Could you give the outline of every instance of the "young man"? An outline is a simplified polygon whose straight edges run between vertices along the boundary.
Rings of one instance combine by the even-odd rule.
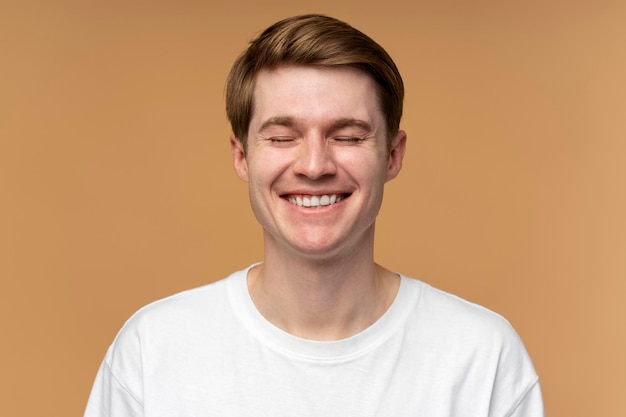
[[[220,281],[158,301],[140,310],[126,323],[109,350],[98,373],[85,416],[371,416],[451,416],[532,417],[544,415],[538,379],[521,341],[506,321],[494,313],[375,264],[373,254],[375,220],[382,202],[384,184],[400,173],[407,135],[399,129],[404,92],[401,78],[392,60],[379,45],[349,25],[326,16],[306,15],[280,21],[261,34],[235,63],[227,82],[227,111],[234,132],[230,139],[236,174],[248,183],[252,210],[264,229],[264,260]]]

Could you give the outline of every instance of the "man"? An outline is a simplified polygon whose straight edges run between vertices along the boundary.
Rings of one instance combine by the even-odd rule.
[[[127,322],[108,351],[95,382],[85,416],[99,416],[427,416],[518,417],[543,415],[539,381],[522,343],[506,321],[494,313],[375,264],[373,250],[375,220],[380,207],[385,183],[398,175],[405,151],[406,134],[399,129],[404,94],[402,80],[390,56],[370,38],[339,20],[309,14],[280,21],[263,32],[235,62],[227,83],[227,112],[234,132],[230,140],[236,174],[248,184],[252,210],[263,227],[264,260],[220,281],[161,300],[142,309]]]

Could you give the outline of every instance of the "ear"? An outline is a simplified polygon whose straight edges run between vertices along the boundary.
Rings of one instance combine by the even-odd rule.
[[[233,158],[233,163],[234,169],[239,178],[248,183],[248,168],[244,146],[242,142],[232,133],[230,136],[230,142],[231,150]]]
[[[389,181],[395,178],[399,173],[402,167],[402,164],[406,149],[406,144],[407,136],[404,131],[399,131],[395,138],[392,140],[389,152],[388,160],[387,175],[386,181]]]

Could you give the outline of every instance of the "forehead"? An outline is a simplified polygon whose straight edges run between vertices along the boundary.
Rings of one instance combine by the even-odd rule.
[[[286,117],[305,123],[321,123],[331,120],[352,118],[366,121],[376,128],[384,124],[379,102],[376,84],[370,75],[358,69],[347,67],[283,66],[273,69],[265,69],[259,72],[255,85],[253,113],[250,128],[253,132],[269,118]]]

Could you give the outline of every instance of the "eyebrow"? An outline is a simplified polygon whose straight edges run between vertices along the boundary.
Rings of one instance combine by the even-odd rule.
[[[331,126],[331,130],[336,130],[348,127],[357,127],[370,132],[372,129],[371,125],[367,122],[363,120],[351,118],[342,118],[335,121]]]
[[[356,127],[369,131],[373,130],[370,124],[363,120],[352,118],[341,118],[332,122],[329,130],[333,131],[348,127]],[[296,123],[293,117],[287,116],[274,116],[263,122],[259,130],[260,132],[271,126],[278,126],[293,127]]]
[[[259,131],[262,131],[271,126],[278,126],[293,127],[295,123],[293,118],[288,116],[276,116],[270,118],[261,124]]]

